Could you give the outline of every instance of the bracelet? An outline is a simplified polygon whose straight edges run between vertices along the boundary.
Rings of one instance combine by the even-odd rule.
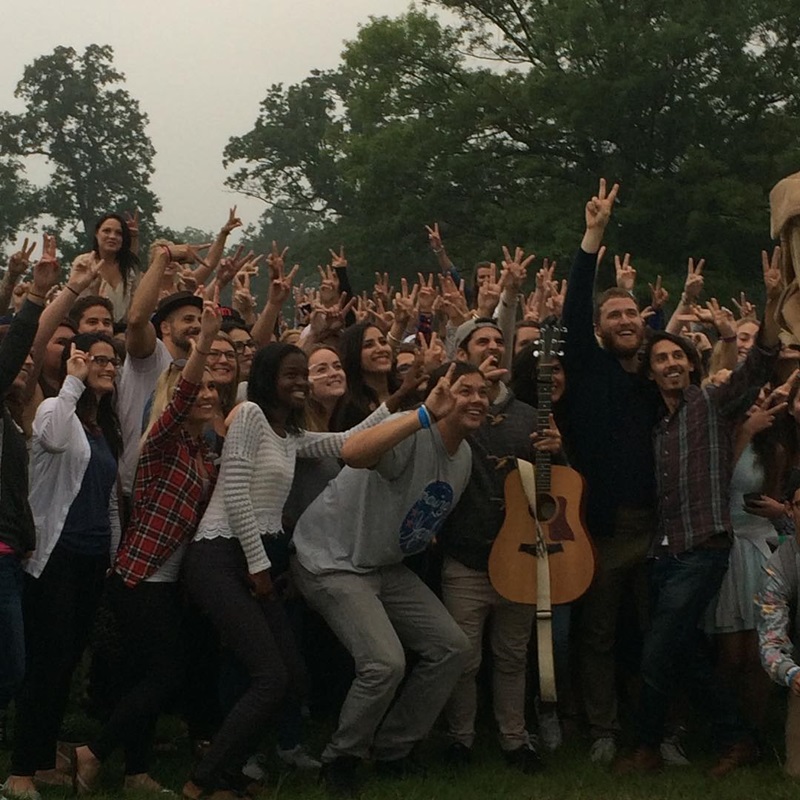
[[[440,253],[444,252],[444,247],[441,247],[437,249],[436,248],[432,248],[432,252],[437,255],[442,254]]]
[[[387,335],[388,340],[393,343],[397,345],[401,345],[403,342],[403,340],[395,336],[390,332],[388,332]]]
[[[159,245],[166,250],[170,263],[173,259],[171,251],[168,245],[165,244]]]
[[[27,294],[28,294],[28,296],[36,297],[44,300],[46,299],[46,295],[39,294],[29,290]]]
[[[737,341],[737,337],[734,333],[734,335],[727,337],[721,337],[721,341],[725,343],[732,343]]]
[[[431,426],[431,417],[425,405],[423,404],[418,408],[417,412],[417,416],[422,428],[425,429],[429,429]]]
[[[66,284],[66,289],[67,289],[73,293],[76,297],[80,297],[80,293],[78,292],[72,287],[68,284]]]

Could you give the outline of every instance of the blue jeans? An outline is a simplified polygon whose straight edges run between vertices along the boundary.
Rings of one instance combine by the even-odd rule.
[[[651,616],[649,628],[645,635],[642,659],[642,695],[637,727],[639,743],[656,748],[662,741],[667,712],[680,687],[685,689],[693,703],[706,713],[714,725],[714,734],[719,746],[726,747],[749,736],[749,731],[737,712],[733,696],[714,673],[706,640],[698,625],[708,604],[717,593],[728,566],[729,549],[700,549],[675,555],[667,555],[654,559],[650,565],[649,581],[651,600]]]
[[[25,669],[25,649],[22,607],[23,572],[19,559],[13,555],[0,555],[0,643],[0,711],[5,710],[23,680]]]

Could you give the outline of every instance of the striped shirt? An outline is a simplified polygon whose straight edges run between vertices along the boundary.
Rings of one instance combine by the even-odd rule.
[[[694,385],[687,387],[675,413],[665,415],[655,427],[654,438],[658,502],[658,542],[666,542],[670,553],[677,554],[691,550],[713,536],[722,533],[732,534],[730,515],[730,485],[733,468],[733,428],[752,404],[755,390],[768,381],[776,351],[768,351],[754,346],[745,362],[734,371],[728,382],[720,386],[710,385],[702,389]]]
[[[201,385],[192,383],[181,377],[171,401],[151,430],[143,446],[136,473],[131,518],[117,554],[114,568],[128,587],[133,587],[156,572],[178,548],[180,544],[189,540],[194,533],[205,508],[205,500],[208,496],[206,477],[213,483],[216,470],[211,452],[205,442],[189,435],[182,426],[199,391]],[[196,462],[202,458],[206,476],[201,475]]]
[[[390,416],[384,404],[357,427],[341,433],[302,432],[281,437],[274,430],[257,404],[246,402],[241,405],[228,430],[223,448],[218,482],[195,537],[195,541],[219,537],[238,538],[252,575],[267,569],[271,566],[261,541],[261,535],[276,535],[282,533],[282,510],[292,486],[296,457],[338,457],[343,443],[351,433],[377,424]]]

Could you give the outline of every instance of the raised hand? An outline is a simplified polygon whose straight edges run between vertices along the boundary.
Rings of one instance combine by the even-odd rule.
[[[28,268],[30,264],[30,259],[36,247],[35,241],[30,244],[28,238],[26,237],[20,250],[12,254],[8,263],[8,272],[16,279],[22,276]]]
[[[343,268],[348,266],[348,261],[345,255],[345,250],[344,245],[341,245],[338,255],[333,249],[329,249],[329,253],[331,254],[331,268]]]
[[[729,309],[720,306],[716,298],[711,298],[706,304],[707,309],[712,313],[712,323],[717,330],[721,338],[725,339],[729,339],[736,336],[736,329],[734,317],[732,313]]]
[[[375,271],[375,281],[373,293],[373,299],[376,301],[380,300],[386,309],[390,306],[394,288],[389,285],[389,276],[388,272],[381,273]]]
[[[38,296],[45,297],[52,286],[58,282],[60,274],[60,266],[57,256],[57,250],[56,237],[45,233],[43,237],[43,251],[39,261],[33,266],[33,278],[30,293]]]
[[[200,324],[200,333],[198,341],[208,345],[212,344],[221,327],[222,317],[219,305],[219,297],[220,293],[219,286],[215,287],[213,299],[208,300],[204,300]],[[203,347],[204,350],[208,348]]]
[[[469,307],[466,299],[465,288],[465,281],[461,279],[457,288],[452,277],[449,273],[440,276],[441,305],[451,324],[457,326],[466,321],[469,315]]]
[[[287,245],[281,251],[275,239],[271,244],[271,248],[270,252],[267,256],[266,262],[269,270],[271,280],[275,278],[280,268],[282,271],[285,267],[285,257],[289,249]]]
[[[133,215],[129,212],[124,212],[124,218],[130,234],[131,239],[135,239],[138,238],[140,232],[139,223],[139,209],[134,209]]]
[[[432,332],[430,342],[427,341],[423,333],[418,333],[417,338],[419,345],[422,362],[422,368],[425,374],[430,374],[444,362],[445,356],[445,352],[444,348],[439,340],[436,332]]]
[[[753,321],[757,321],[757,311],[755,305],[748,300],[744,291],[742,291],[738,302],[735,298],[731,298],[732,303],[736,308],[739,314],[740,319],[750,319]]]
[[[599,182],[598,193],[587,202],[585,209],[585,221],[587,230],[596,230],[603,231],[607,225],[610,219],[614,203],[616,199],[619,189],[619,183],[613,184],[611,190],[607,192],[607,186],[605,178],[601,178]]]
[[[426,280],[422,273],[418,273],[418,283],[419,287],[418,298],[418,312],[421,314],[432,314],[434,302],[437,296],[436,290],[434,287],[434,278],[433,274],[429,274]]]
[[[780,246],[775,246],[770,260],[766,251],[762,251],[762,267],[764,283],[768,300],[777,298],[781,293],[784,288],[780,265],[781,263],[781,250]]]
[[[438,255],[443,249],[443,244],[439,229],[438,222],[434,222],[432,227],[426,225],[425,227],[428,234],[429,243],[433,252]]]
[[[653,310],[658,310],[662,308],[669,299],[669,294],[666,289],[663,288],[661,275],[657,275],[655,284],[648,283],[651,293],[651,303],[650,305]]]
[[[507,246],[503,245],[502,250],[504,259],[502,265],[504,276],[501,276],[501,281],[503,288],[516,294],[520,291],[527,275],[527,268],[535,258],[535,254],[530,254],[526,259],[522,248],[516,246],[513,258]]]
[[[78,294],[87,289],[97,278],[102,261],[94,257],[94,253],[90,253],[76,258],[72,265],[68,282]]]
[[[617,254],[615,257],[615,263],[616,283],[617,287],[629,292],[634,290],[637,273],[636,269],[630,264],[630,253],[625,253],[622,261]]]
[[[327,307],[335,306],[339,298],[340,290],[340,284],[339,279],[332,265],[326,267],[318,266],[318,270],[321,278],[321,282],[319,292],[319,299],[322,304]]]
[[[283,257],[279,261],[275,262],[277,264],[276,271],[270,284],[268,303],[274,306],[282,306],[292,294],[292,281],[300,268],[300,264],[295,264],[288,275],[284,275]]]
[[[560,286],[557,281],[550,282],[547,287],[547,293],[545,301],[545,306],[549,314],[558,318],[562,317],[563,308],[567,293],[568,283],[566,279],[562,279]]]
[[[88,374],[88,353],[78,349],[75,343],[70,344],[70,356],[66,363],[67,374],[77,378],[84,383]]]
[[[562,437],[551,412],[548,418],[548,427],[544,430],[540,432],[535,432],[530,435],[533,445],[536,450],[553,454],[557,453],[561,450],[562,444]]]
[[[237,207],[236,205],[229,210],[229,216],[227,222],[222,226],[221,232],[228,236],[236,228],[241,227],[243,224],[242,220],[236,215]]]
[[[455,363],[452,363],[444,376],[442,376],[426,397],[424,404],[429,412],[436,421],[440,420],[449,413],[455,407],[456,391],[459,384],[460,378],[453,384],[452,379],[455,368]]]
[[[394,298],[393,307],[396,322],[406,325],[409,321],[416,313],[416,307],[419,290],[419,284],[414,284],[413,288],[409,294],[407,278],[401,278],[401,291],[396,293]]]
[[[255,308],[255,297],[252,295],[250,282],[252,273],[241,271],[234,278],[234,283],[232,299],[232,307],[238,311],[244,319],[250,318],[254,314]]]
[[[687,275],[684,286],[684,295],[688,304],[695,303],[698,299],[704,285],[703,269],[705,262],[701,257],[695,266],[694,258],[689,257],[687,265]]]
[[[497,280],[496,266],[493,262],[490,266],[490,273],[488,278],[479,288],[477,300],[477,305],[479,316],[488,318],[492,317],[493,313],[499,302],[503,288]]]
[[[379,297],[368,309],[368,314],[373,320],[375,325],[379,328],[386,334],[391,328],[394,322],[394,313],[386,308]]]
[[[523,320],[527,322],[533,322],[540,323],[542,315],[541,309],[544,305],[544,301],[542,295],[542,290],[538,288],[530,293],[525,300],[523,311]]]

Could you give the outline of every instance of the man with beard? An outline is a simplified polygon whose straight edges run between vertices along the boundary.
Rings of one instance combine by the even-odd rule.
[[[620,759],[615,766],[617,773],[657,771],[663,765],[660,750],[668,708],[680,688],[711,718],[716,743],[723,751],[709,775],[720,778],[741,766],[755,762],[759,754],[750,732],[735,708],[733,697],[713,668],[699,624],[708,605],[718,591],[727,570],[732,538],[730,484],[735,462],[733,448],[735,426],[745,418],[755,392],[768,380],[777,359],[779,343],[776,315],[782,290],[778,251],[771,265],[764,255],[764,282],[768,301],[762,327],[750,352],[726,383],[699,388],[700,360],[692,344],[666,331],[657,333],[647,343],[642,360],[642,375],[652,381],[658,389],[663,404],[654,437],[658,506],[658,528],[649,566],[650,618],[642,655],[642,689],[636,729],[638,745],[631,757]],[[714,322],[723,337],[735,335],[735,330],[721,310]]]
[[[585,211],[586,228],[579,252],[571,269],[562,318],[566,328],[563,364],[567,392],[559,405],[556,421],[565,435],[565,446],[570,462],[587,480],[586,522],[597,549],[597,572],[592,586],[582,601],[577,625],[581,686],[592,738],[590,760],[607,764],[615,757],[618,732],[615,647],[621,600],[637,582],[644,589],[644,561],[655,532],[655,480],[653,462],[652,431],[656,418],[658,396],[652,383],[638,375],[639,353],[644,337],[644,326],[635,299],[626,291],[614,287],[600,295],[593,309],[593,291],[597,256],[619,187],[616,183],[607,193],[605,181],[601,179],[598,194],[587,203]]]

